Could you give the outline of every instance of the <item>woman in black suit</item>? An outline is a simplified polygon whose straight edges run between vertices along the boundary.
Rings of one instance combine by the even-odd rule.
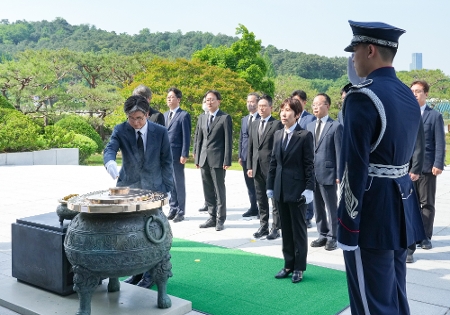
[[[282,249],[285,262],[284,267],[275,277],[279,279],[288,277],[292,272],[292,282],[296,283],[302,281],[303,273],[306,269],[306,261],[308,245],[307,228],[305,220],[307,204],[312,202],[314,185],[314,158],[313,137],[310,132],[301,128],[297,123],[302,110],[300,102],[292,98],[288,98],[280,105],[280,118],[285,128],[276,132],[274,136],[274,142],[267,181],[267,196],[274,199],[279,210],[282,230]]]

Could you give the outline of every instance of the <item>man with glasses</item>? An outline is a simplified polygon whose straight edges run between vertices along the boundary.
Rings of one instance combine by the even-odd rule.
[[[331,101],[329,96],[324,93],[320,93],[314,98],[312,106],[314,114],[317,120],[308,124],[306,129],[312,133],[314,141],[314,150],[315,154],[314,163],[315,182],[314,197],[315,220],[319,237],[311,242],[311,247],[320,247],[325,246],[325,249],[329,251],[337,249],[336,239],[338,222],[337,217],[337,185],[339,182],[338,176],[342,136],[342,125],[329,117],[329,112]]]
[[[109,142],[104,151],[104,164],[108,172],[113,179],[117,179],[117,187],[121,187],[125,186],[135,188],[146,189],[170,194],[173,189],[173,177],[172,154],[167,129],[164,127],[149,121],[148,118],[150,108],[147,99],[141,96],[136,95],[128,98],[124,104],[124,111],[128,119],[127,121],[115,126]],[[126,279],[126,283],[137,284],[142,287],[151,287],[154,283],[150,277],[140,279],[142,275],[137,275]],[[116,155],[120,149],[122,156],[122,167],[119,173],[117,168]]]
[[[208,110],[208,114],[203,114],[199,116],[198,121],[199,131],[194,145],[196,154],[195,159],[196,167],[201,169],[203,188],[205,199],[210,217],[205,223],[200,225],[200,228],[204,228],[215,227],[216,231],[220,231],[224,229],[224,223],[226,219],[226,202],[225,171],[231,166],[232,150],[232,120],[230,116],[219,109],[220,103],[222,98],[219,92],[215,90],[210,90],[205,94],[205,98]]]

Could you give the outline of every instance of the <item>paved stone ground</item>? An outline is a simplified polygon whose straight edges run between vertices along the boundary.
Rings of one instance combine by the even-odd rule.
[[[11,225],[18,218],[56,211],[57,199],[72,193],[81,194],[97,190],[106,189],[115,185],[102,166],[1,166],[0,171],[0,277],[11,277]],[[198,225],[207,219],[207,214],[198,212],[198,208],[203,204],[203,196],[199,170],[186,169],[187,187],[187,199],[186,220],[180,223],[171,223],[174,237],[232,248],[274,257],[282,258],[280,238],[273,241],[252,239],[252,234],[257,230],[259,223],[255,217],[249,220],[244,220],[241,215],[248,208],[249,204],[242,172],[238,171],[228,171],[226,176],[227,196],[227,220],[223,231],[217,232],[213,229],[199,229]],[[433,240],[433,249],[426,251],[419,248],[415,254],[416,262],[408,265],[407,286],[412,315],[450,315],[450,213],[449,209],[450,199],[450,169],[446,169],[438,179],[437,210]],[[344,271],[344,264],[341,250],[329,252],[321,248],[308,248],[308,263]],[[308,230],[309,242],[318,237],[315,225]],[[0,307],[0,315],[11,315],[16,313]],[[271,277],[279,270],[275,270],[267,277]],[[351,314],[348,309],[341,314]],[[193,311],[190,315],[199,314]],[[307,270],[304,277],[308,276]]]

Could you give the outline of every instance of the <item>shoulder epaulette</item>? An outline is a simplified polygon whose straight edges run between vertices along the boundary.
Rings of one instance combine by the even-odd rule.
[[[359,89],[370,85],[374,82],[373,81],[372,79],[368,79],[363,81],[358,84],[351,86],[350,89]]]

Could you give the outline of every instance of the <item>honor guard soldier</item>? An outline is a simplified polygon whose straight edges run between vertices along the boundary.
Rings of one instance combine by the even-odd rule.
[[[358,85],[351,87],[344,100],[343,109],[344,126],[341,153],[341,193],[338,212],[338,246],[344,250],[344,255],[352,314],[410,314],[406,291],[406,250],[408,246],[424,239],[425,236],[418,203],[411,178],[408,173],[410,160],[414,150],[421,117],[417,102],[410,89],[397,78],[392,63],[398,47],[398,39],[406,31],[384,23],[376,22],[369,23],[349,21],[354,36],[350,44],[344,51],[354,53],[353,60],[357,75],[367,79]]]

